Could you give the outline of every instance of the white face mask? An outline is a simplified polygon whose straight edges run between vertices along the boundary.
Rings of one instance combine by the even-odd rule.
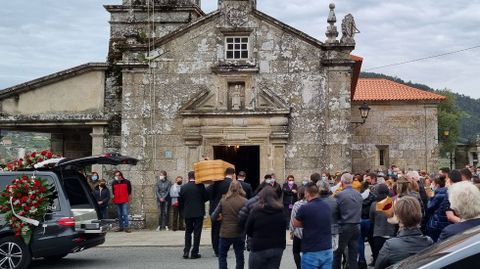
[[[267,179],[264,181],[268,184],[272,184],[274,182],[273,179]]]
[[[326,181],[327,179],[327,177],[325,176],[323,176],[321,177],[323,181]]]
[[[159,176],[160,180],[164,180],[165,178],[165,176]]]

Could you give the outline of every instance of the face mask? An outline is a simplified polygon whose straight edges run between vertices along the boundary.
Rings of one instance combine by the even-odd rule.
[[[164,180],[165,178],[165,176],[159,176],[160,180]]]
[[[98,176],[94,175],[92,176],[91,177],[92,181],[94,181],[98,180]]]
[[[182,181],[178,181],[177,183],[178,185],[182,185]]]
[[[119,176],[115,176],[115,180],[120,180],[120,177]]]
[[[433,182],[430,186],[433,192],[434,190],[435,192],[436,188],[435,184],[433,184]]]
[[[272,184],[274,181],[271,179],[267,179],[264,181],[268,184]]]
[[[288,181],[289,186],[290,185],[293,185],[294,183],[294,181]]]
[[[323,181],[326,181],[327,179],[327,177],[325,176],[323,176],[321,177]]]
[[[308,180],[303,180],[302,184],[303,184],[304,187],[306,185],[310,182]]]
[[[100,186],[100,187],[105,188],[106,186],[106,184],[105,183],[101,183]]]

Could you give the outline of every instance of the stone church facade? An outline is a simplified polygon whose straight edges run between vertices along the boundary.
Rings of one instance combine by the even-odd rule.
[[[274,172],[280,180],[291,174],[299,178],[320,171],[352,171],[352,144],[357,151],[363,149],[354,138],[354,127],[351,122],[358,118],[358,109],[352,101],[362,62],[351,55],[355,45],[354,35],[356,30],[352,15],[347,15],[342,22],[341,29],[337,30],[334,4],[330,8],[325,41],[320,41],[257,10],[255,0],[219,0],[217,10],[206,15],[201,9],[199,0],[123,0],[123,4],[104,6],[111,15],[111,31],[109,51],[106,63],[90,63],[0,91],[0,129],[45,131],[52,133],[52,149],[69,157],[76,157],[107,152],[119,152],[142,160],[136,167],[119,167],[133,183],[133,213],[145,215],[148,223],[155,225],[157,212],[153,189],[156,171],[166,170],[170,176],[183,175],[192,168],[194,163],[205,157],[226,159],[238,163],[238,167],[246,170],[252,183],[257,184],[264,174]],[[112,167],[94,167],[108,177]],[[42,95],[42,105],[35,104]]]

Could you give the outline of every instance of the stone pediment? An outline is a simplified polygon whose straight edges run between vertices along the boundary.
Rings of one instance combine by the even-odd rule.
[[[197,94],[180,109],[181,115],[256,115],[281,114],[286,115],[290,113],[290,107],[279,97],[267,88],[258,89],[252,88],[245,88],[245,84],[241,83],[229,83],[228,89],[203,89]]]

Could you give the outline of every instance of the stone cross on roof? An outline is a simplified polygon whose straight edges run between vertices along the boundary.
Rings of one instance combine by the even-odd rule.
[[[329,6],[330,10],[329,15],[327,21],[329,24],[329,25],[325,34],[327,38],[326,43],[330,44],[335,43],[337,43],[337,38],[339,33],[338,33],[336,25],[335,26],[336,21],[336,17],[334,9],[335,9],[335,4],[333,3],[332,2]]]

